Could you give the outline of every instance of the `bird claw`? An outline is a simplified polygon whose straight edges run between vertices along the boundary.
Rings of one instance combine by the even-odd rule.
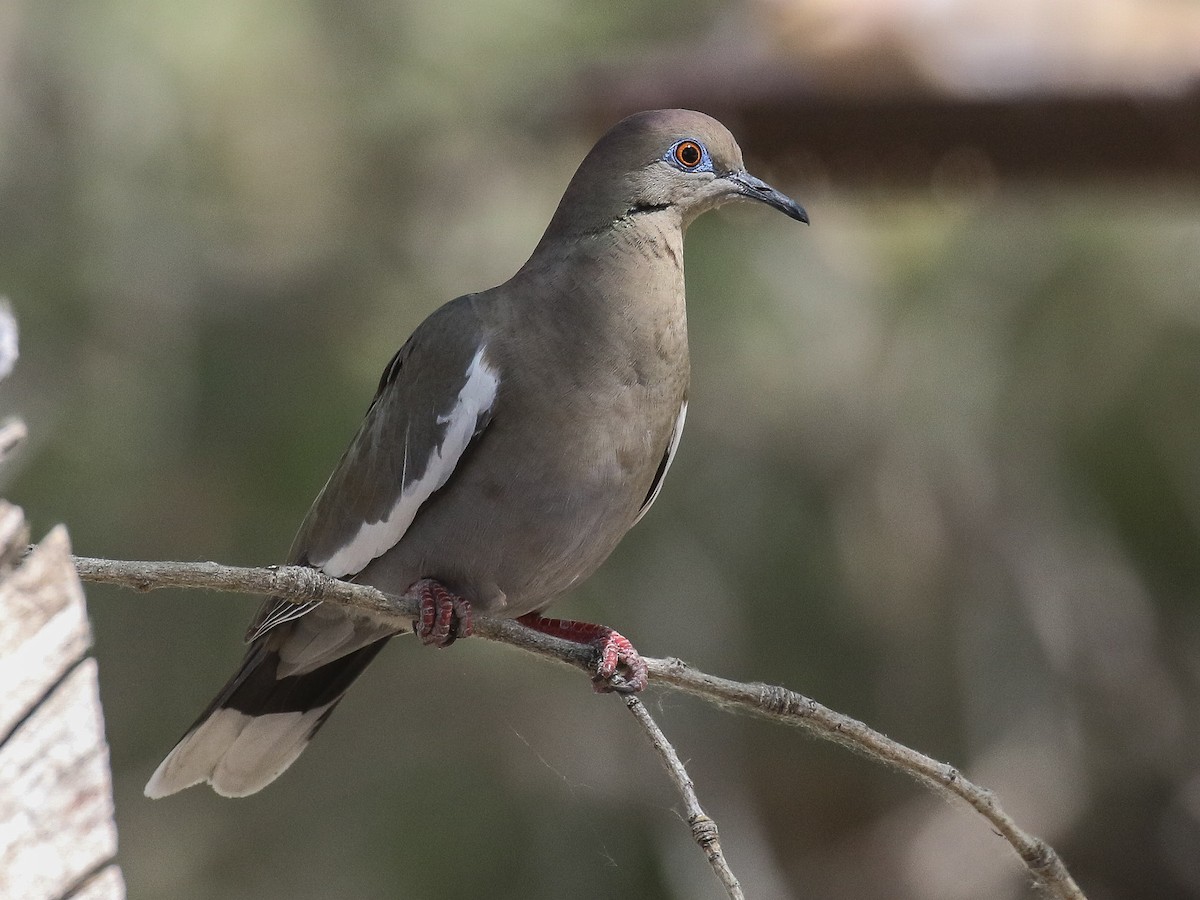
[[[644,660],[628,640],[622,635],[610,629],[603,629],[608,632],[607,636],[598,641],[599,659],[595,673],[592,678],[594,691],[601,693],[613,692],[627,694],[640,692],[647,686],[648,678],[647,666]]]
[[[519,617],[518,621],[534,630],[577,643],[594,646],[597,652],[597,662],[592,678],[594,690],[598,693],[616,692],[625,694],[638,693],[647,686],[648,676],[646,663],[628,640],[622,635],[609,627],[582,622],[544,618],[535,613]]]
[[[413,630],[422,644],[444,648],[449,646],[458,638],[471,636],[473,629],[470,602],[454,594],[438,581],[431,579],[421,579],[409,589],[418,593],[420,604],[419,618],[413,620]]]

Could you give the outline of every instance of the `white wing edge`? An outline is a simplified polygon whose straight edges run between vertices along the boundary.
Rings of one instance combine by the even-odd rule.
[[[448,481],[474,435],[479,416],[491,409],[495,401],[500,383],[498,372],[489,365],[485,357],[486,345],[481,345],[468,367],[466,381],[449,411],[438,416],[438,423],[447,425],[442,443],[434,448],[423,475],[404,488],[396,502],[382,519],[374,523],[364,523],[348,542],[324,560],[310,559],[312,564],[332,577],[342,577],[359,572],[370,562],[397,544],[414,519],[421,505]]]
[[[682,403],[672,433],[662,474],[649,497],[644,504],[633,524],[637,524],[648,511],[658,496],[666,479],[667,474],[677,451],[683,432],[688,405],[686,398]]]

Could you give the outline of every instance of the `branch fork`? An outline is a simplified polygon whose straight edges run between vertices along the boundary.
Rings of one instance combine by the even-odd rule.
[[[742,710],[801,727],[820,738],[830,740],[896,768],[935,791],[960,798],[974,808],[1012,847],[1044,894],[1057,900],[1087,900],[1058,855],[1048,843],[1024,831],[1001,807],[992,792],[967,780],[958,770],[896,742],[859,721],[828,708],[810,698],[780,686],[732,681],[696,670],[678,658],[645,658],[650,684],[685,692],[725,708]],[[296,603],[318,601],[334,603],[396,620],[397,626],[407,629],[420,608],[415,592],[393,597],[370,586],[341,581],[304,566],[232,567],[210,562],[137,562],[74,557],[76,568],[82,580],[120,585],[142,591],[171,587],[196,588],[242,593],[275,595]],[[744,900],[744,894],[721,849],[716,823],[701,808],[693,784],[673,747],[637,696],[625,696],[621,699],[640,724],[683,800],[689,829],[731,900]],[[532,630],[511,619],[475,617],[474,635],[505,643],[591,673],[594,657],[592,648]]]

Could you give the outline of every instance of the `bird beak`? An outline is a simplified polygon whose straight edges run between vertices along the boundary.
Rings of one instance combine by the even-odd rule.
[[[787,196],[756,177],[744,171],[734,171],[724,177],[734,184],[739,195],[762,202],[805,224],[809,224],[809,218],[804,208]]]

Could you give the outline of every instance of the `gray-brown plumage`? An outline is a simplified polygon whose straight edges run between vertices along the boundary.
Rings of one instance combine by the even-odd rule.
[[[397,594],[429,579],[431,617],[454,610],[515,617],[538,612],[597,568],[652,502],[664,478],[684,423],[689,377],[682,246],[685,227],[700,213],[735,199],[758,199],[804,222],[807,216],[797,204],[745,172],[739,147],[724,126],[699,112],[668,110],[637,114],[619,123],[598,142],[579,167],[536,250],[511,280],[491,290],[458,298],[432,313],[388,364],[365,421],[301,525],[290,560]],[[268,601],[250,629],[251,647],[240,670],[158,769],[145,790],[157,798],[207,779],[221,794],[240,796],[260,790],[292,763],[359,673],[394,632],[390,626],[336,607]],[[437,635],[441,644],[454,639],[454,627]]]

